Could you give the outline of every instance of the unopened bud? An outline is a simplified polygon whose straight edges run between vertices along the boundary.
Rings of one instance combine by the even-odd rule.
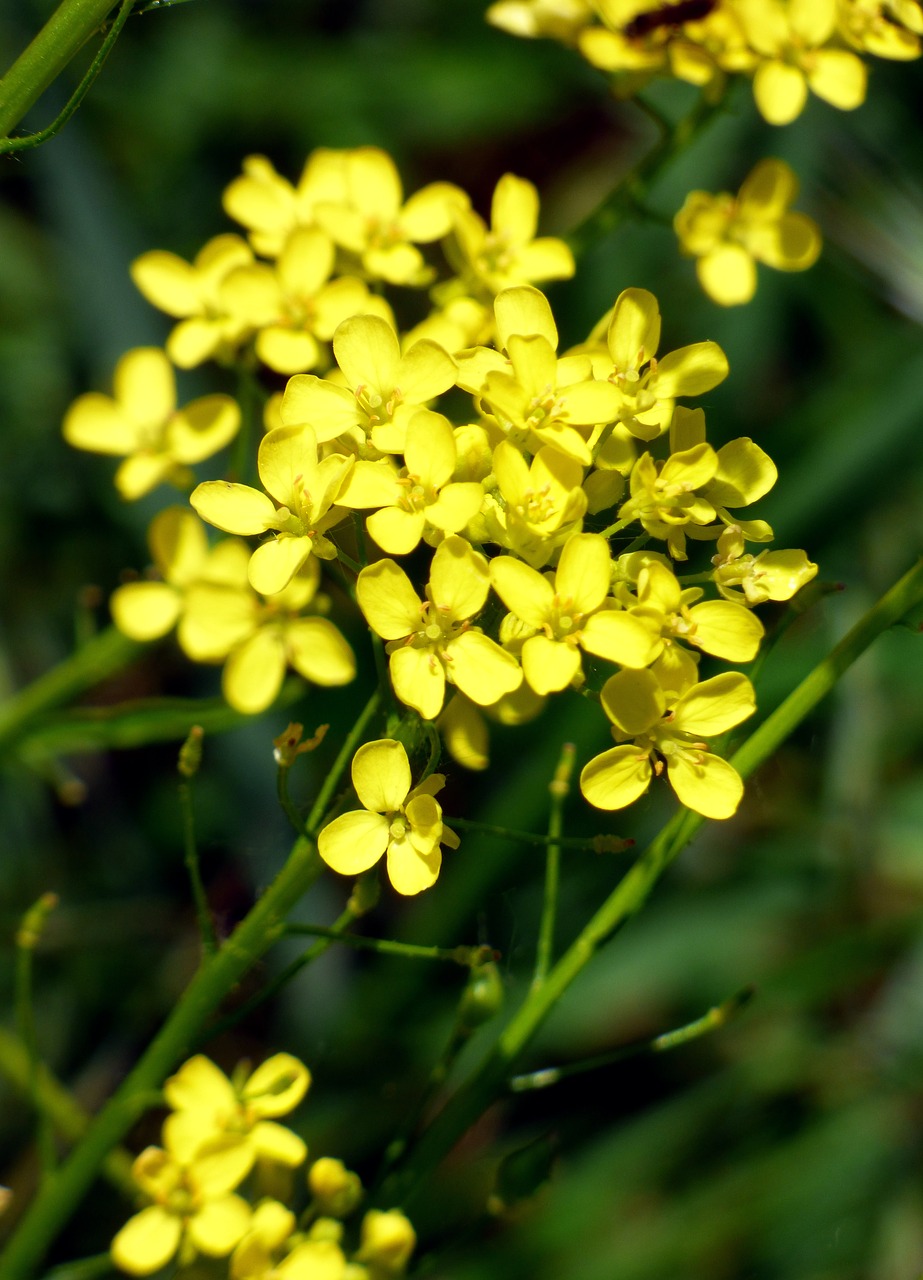
[[[358,1175],[348,1170],[341,1160],[324,1156],[314,1162],[308,1173],[308,1187],[316,1202],[320,1213],[337,1218],[347,1217],[356,1207],[364,1193]]]
[[[179,753],[177,768],[180,774],[186,779],[190,779],[196,775],[200,767],[202,758],[204,731],[201,726],[193,726]]]
[[[470,1033],[499,1013],[503,1005],[504,996],[502,979],[497,965],[491,961],[473,969],[460,1002],[458,1020],[460,1028]]]
[[[393,1276],[398,1275],[405,1270],[416,1243],[415,1231],[409,1220],[398,1210],[383,1211],[369,1210],[364,1217],[361,1230],[361,1247],[357,1256],[357,1261],[364,1262]]]

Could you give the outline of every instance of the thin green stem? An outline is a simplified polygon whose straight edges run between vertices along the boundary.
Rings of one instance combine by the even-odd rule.
[[[44,26],[0,80],[0,138],[7,138],[48,86],[53,82],[82,46],[102,25],[114,6],[112,0],[63,0]]]
[[[21,1040],[4,1028],[0,1026],[0,1074],[22,1094],[30,1096],[41,1112],[49,1117],[57,1133],[69,1142],[74,1142],[81,1138],[92,1122],[92,1118],[41,1062],[36,1065]],[[102,1171],[110,1182],[124,1195],[133,1201],[137,1195],[137,1185],[131,1175],[132,1158],[124,1148],[115,1148],[108,1155],[102,1165]]]
[[[664,1052],[678,1047],[724,1026],[753,998],[755,988],[748,986],[720,1004],[711,1008],[702,1016],[679,1027],[651,1038],[633,1042],[613,1051],[559,1067],[546,1068],[513,1077],[509,1083],[510,1091],[516,1093],[527,1092],[549,1087],[571,1077],[611,1066],[640,1055]]]
[[[195,826],[194,807],[190,780],[182,780],[178,787],[182,819],[184,851],[184,859],[196,913],[197,922],[204,953],[209,956],[219,949],[213,922],[201,874]]]
[[[277,794],[280,804],[295,832],[302,836],[307,836],[307,831],[301,816],[292,800],[289,789],[290,764],[280,760],[277,771]]]
[[[607,538],[615,534],[620,532],[635,522],[636,516],[631,516],[618,520],[602,531],[600,536]]]
[[[123,0],[119,11],[86,73],[64,108],[51,124],[41,131],[22,137],[0,139],[0,154],[17,152],[38,146],[49,140],[59,132],[77,110],[100,72],[124,25],[133,10],[134,0]]]
[[[510,1074],[510,1069],[569,986],[593,958],[599,948],[643,906],[658,880],[706,820],[697,813],[680,809],[643,852],[551,971],[543,985],[530,993],[501,1034],[493,1050],[424,1133],[405,1164],[383,1187],[382,1198],[404,1204],[419,1188],[432,1169],[490,1103]],[[923,559],[892,587],[817,667],[754,732],[731,760],[743,778],[753,773],[816,707],[838,680],[878,636],[923,600]]]
[[[360,949],[368,949],[384,955],[391,955],[404,958],[454,963],[469,968],[493,956],[492,948],[481,946],[460,946],[453,948],[444,948],[399,942],[386,939],[381,939],[345,932],[339,926],[325,927],[291,922],[286,929],[287,935],[309,935],[347,944]]]
[[[346,738],[337,756],[305,821],[305,827],[312,837],[316,835],[330,806],[332,798],[336,792],[342,777],[364,735],[369,723],[378,711],[382,694],[376,689],[372,694]]]
[[[39,942],[49,915],[58,904],[58,896],[52,893],[44,893],[25,913],[16,935],[16,959],[14,983],[16,1019],[29,1066],[29,1093],[37,1123],[37,1143],[42,1183],[55,1171],[56,1159],[53,1124],[43,1105],[39,1082],[40,1061],[34,1012],[33,967],[34,951]]]
[[[498,836],[520,843],[545,848],[553,842],[562,848],[592,852],[620,852],[632,847],[634,843],[633,839],[607,835],[599,835],[588,839],[584,837],[569,837],[520,831],[509,828],[451,816],[445,816],[446,825],[459,830]]]
[[[114,1276],[118,1274],[112,1260],[111,1252],[103,1253],[64,1264],[47,1272],[42,1280],[97,1280],[101,1277]]]
[[[565,743],[552,781],[549,785],[550,805],[543,904],[538,937],[536,961],[532,984],[534,990],[544,983],[552,963],[560,876],[561,838],[563,827],[563,806],[570,789],[570,780],[575,762],[576,746],[571,743]]]
[[[124,636],[114,626],[94,637],[72,655],[8,700],[0,709],[0,750],[15,742],[40,715],[71,700],[125,667],[142,650],[140,645]]]

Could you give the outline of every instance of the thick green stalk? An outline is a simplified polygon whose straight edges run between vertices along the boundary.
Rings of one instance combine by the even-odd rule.
[[[411,1153],[404,1168],[385,1184],[382,1195],[391,1202],[405,1202],[425,1181],[428,1174],[505,1086],[512,1066],[572,982],[614,932],[641,909],[658,879],[705,821],[700,815],[683,809],[674,816],[642,854],[538,988],[534,988],[504,1030],[491,1054],[445,1107]],[[831,690],[839,678],[884,630],[895,624],[923,599],[923,559],[880,600],[741,747],[731,761],[745,778],[764,762]]]
[[[0,138],[6,138],[19,123],[48,86],[53,82],[89,37],[100,28],[114,6],[112,0],[63,0],[52,16],[0,81]]]
[[[323,870],[313,842],[299,839],[280,874],[217,953],[206,960],[138,1064],[102,1110],[68,1160],[49,1178],[25,1215],[0,1260],[2,1280],[23,1280],[33,1274],[49,1246],[88,1190],[108,1153],[150,1103],[150,1095],[188,1051],[205,1021],[253,965],[285,932],[285,916]]]
[[[94,637],[69,657],[8,700],[0,709],[0,750],[16,739],[38,715],[66,703],[123,668],[141,650],[141,646],[124,636],[113,626]]]

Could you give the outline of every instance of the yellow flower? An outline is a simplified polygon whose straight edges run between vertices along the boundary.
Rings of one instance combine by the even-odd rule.
[[[129,267],[132,280],[146,299],[159,309],[180,320],[167,339],[166,350],[172,362],[181,368],[191,368],[210,358],[228,359],[249,333],[247,321],[229,314],[221,298],[220,285],[231,270],[254,263],[252,251],[241,237],[229,234],[213,238],[201,250],[192,264],[167,251],[155,250],[142,255]]]
[[[112,1241],[111,1252],[114,1265],[133,1275],[148,1275],[159,1270],[178,1254],[181,1265],[188,1265],[199,1254],[220,1258],[229,1255],[246,1232],[251,1219],[251,1207],[232,1191],[250,1170],[245,1148],[232,1144],[184,1164],[169,1152],[150,1146],[136,1158],[131,1173],[142,1190],[153,1203],[128,1220]]]
[[[242,484],[219,481],[201,483],[190,496],[191,505],[204,520],[225,531],[243,535],[274,533],[274,537],[260,546],[250,558],[249,583],[261,594],[270,596],[284,589],[312,553],[323,559],[335,558],[335,546],[323,535],[342,518],[342,508],[335,505],[355,460],[334,454],[318,461],[316,433],[308,426],[284,426],[268,432],[260,442],[258,457],[259,474],[266,493]]]
[[[493,456],[493,474],[497,483],[500,500],[488,504],[485,511],[486,523],[491,540],[509,549],[534,568],[542,567],[571,534],[580,531],[583,516],[587,508],[587,496],[582,485],[583,469],[579,462],[552,446],[542,446],[528,464],[520,449],[504,439],[496,446]]]
[[[745,553],[745,540],[741,527],[730,524],[718,539],[716,556],[712,559],[715,566],[714,579],[719,592],[729,600],[744,600],[749,606],[760,604],[767,600],[787,601],[818,574],[818,565],[808,560],[804,550],[794,549],[762,552],[756,556]]]
[[[239,267],[227,274],[220,288],[221,303],[240,325],[258,330],[254,346],[259,360],[278,373],[292,374],[312,369],[322,361],[321,343],[330,342],[338,325],[352,315],[376,311],[380,305],[363,281],[345,275],[330,281],[334,269],[335,249],[328,235],[315,228],[299,228],[290,235],[274,266],[257,262]]]
[[[243,161],[243,174],[232,181],[224,192],[223,207],[230,217],[249,229],[250,239],[256,252],[271,258],[279,254],[289,236],[296,228],[314,225],[313,209],[319,199],[341,198],[344,191],[339,153],[319,148],[307,160],[297,187],[279,175],[269,160],[261,156],[250,156]]]
[[[549,237],[536,238],[540,198],[533,184],[512,174],[504,174],[499,181],[492,197],[490,228],[472,209],[456,209],[454,215],[455,242],[460,255],[458,266],[463,280],[470,282],[473,292],[493,295],[510,286],[572,277],[575,270],[573,255],[563,240]],[[451,241],[446,252],[451,253]]]
[[[387,873],[394,888],[403,895],[413,895],[435,884],[442,862],[441,843],[458,848],[458,837],[442,823],[442,809],[434,797],[444,785],[444,776],[433,774],[413,790],[408,754],[400,742],[384,738],[361,746],[353,758],[351,773],[354,789],[363,808],[344,813],[327,825],[318,835],[318,853],[333,870],[345,875],[358,875],[372,867],[387,852]]]
[[[181,1164],[188,1164],[207,1154],[214,1162],[227,1155],[237,1169],[244,1168],[237,1181],[243,1178],[257,1160],[266,1159],[294,1168],[303,1162],[308,1152],[303,1140],[275,1120],[289,1113],[301,1102],[311,1082],[310,1072],[296,1057],[282,1053],[268,1059],[250,1075],[232,1082],[207,1056],[195,1055],[164,1083],[164,1096],[173,1113],[164,1121],[164,1144]]]
[[[697,258],[696,271],[703,289],[715,302],[727,306],[748,302],[756,290],[756,261],[782,271],[800,271],[811,267],[819,255],[822,241],[818,226],[807,215],[789,210],[798,192],[797,178],[788,165],[777,159],[762,160],[744,181],[736,198],[725,192],[714,196],[702,191],[691,191],[673,223],[683,252]]]
[[[402,1274],[406,1268],[416,1244],[416,1236],[412,1223],[398,1210],[380,1211],[371,1209],[363,1219],[361,1231],[361,1246],[356,1260],[369,1264],[377,1274],[396,1276]]]
[[[489,590],[488,562],[458,535],[450,535],[440,544],[433,558],[426,602],[421,601],[404,571],[388,558],[360,571],[356,585],[358,603],[371,628],[389,643],[391,681],[398,698],[426,719],[434,719],[443,707],[446,681],[456,685],[478,705],[489,705],[519,686],[523,675],[516,660],[470,624],[484,606]]]
[[[314,219],[342,249],[355,256],[362,270],[371,278],[398,284],[426,284],[432,275],[415,244],[433,242],[449,233],[455,211],[468,209],[469,199],[462,190],[450,183],[437,182],[423,188],[404,202],[400,177],[391,156],[378,148],[365,147],[339,153],[343,193],[318,200],[313,209]]]
[[[282,420],[290,424],[311,423],[321,443],[352,435],[356,448],[362,448],[368,438],[376,451],[395,454],[403,452],[407,422],[416,410],[451,387],[456,377],[456,363],[446,351],[430,340],[420,340],[402,354],[397,334],[390,322],[377,315],[358,315],[341,323],[333,339],[334,353],[346,386],[305,374],[293,376],[287,385],[281,408]]]
[[[288,664],[310,682],[326,687],[341,686],[354,679],[356,667],[353,651],[336,626],[328,618],[303,612],[310,606],[321,613],[328,602],[317,595],[321,568],[312,555],[287,586],[266,600],[258,596],[249,585],[247,574],[248,551],[237,560],[235,580],[194,582],[186,594],[183,621],[179,636],[180,644],[194,660],[204,652],[211,661],[227,658],[222,676],[222,688],[229,705],[246,714],[257,714],[271,705],[279,694]]]
[[[211,395],[196,400],[179,410],[176,406],[176,388],[173,370],[164,352],[158,348],[135,348],[120,359],[114,372],[114,397],[92,392],[78,397],[67,412],[63,425],[64,437],[73,447],[126,458],[116,472],[115,484],[123,499],[138,499],[164,481],[185,487],[190,479],[189,466],[212,456],[232,440],[240,426],[240,411],[235,401],[226,395]]]
[[[837,31],[852,47],[880,57],[898,60],[914,59],[920,56],[921,46],[920,37],[923,33],[923,12],[916,0],[839,0],[837,15]]]
[[[603,608],[611,581],[611,561],[607,541],[598,534],[575,534],[565,543],[553,581],[512,557],[500,556],[490,563],[491,583],[501,599],[530,632],[521,649],[524,679],[539,696],[559,691],[582,678],[580,649],[629,667],[644,667],[657,655],[650,630],[644,622],[619,609]]]
[[[110,605],[114,621],[122,633],[141,642],[157,639],[167,634],[182,617],[185,593],[192,583],[208,575],[209,551],[204,526],[188,508],[170,507],[155,516],[148,530],[148,543],[156,569],[163,580],[130,582],[120,587],[112,594]]]
[[[582,770],[580,784],[584,797],[598,809],[620,810],[646,792],[652,778],[666,769],[667,778],[682,804],[708,818],[724,819],[734,815],[744,790],[740,777],[728,762],[710,753],[704,738],[716,736],[739,724],[755,711],[754,691],[748,679],[739,673],[725,673],[693,686],[678,697],[663,690],[654,672],[625,670],[608,679],[602,691],[602,705],[613,726],[613,736],[618,743],[632,740],[630,745],[619,745],[593,758]]]
[[[486,19],[489,23],[514,35],[527,38],[546,37],[557,39],[563,43],[572,43],[581,29],[591,23],[595,17],[590,0],[497,0],[487,10]]]
[[[699,493],[714,477],[717,467],[717,454],[706,442],[673,454],[664,462],[658,464],[648,452],[640,457],[632,470],[630,480],[630,497],[618,510],[619,521],[638,520],[647,532],[666,541],[670,553],[674,559],[686,560],[685,540],[686,529],[710,525],[716,518],[715,507]]]
[[[829,104],[843,110],[855,109],[864,101],[866,90],[866,67],[852,51],[827,46],[836,32],[836,0],[734,0],[751,47],[761,56],[754,77],[753,91],[758,108],[768,122],[777,125],[789,124],[800,114],[806,103],[809,89]]]
[[[429,542],[437,542],[445,533],[459,533],[479,511],[484,495],[481,483],[452,480],[457,460],[457,451],[452,426],[444,416],[427,410],[417,410],[407,425],[404,452],[405,466],[398,477],[389,472],[379,472],[380,492],[367,495],[372,500],[361,504],[379,507],[367,520],[367,530],[381,548],[392,555],[406,555],[413,551],[423,537]]]
[[[322,1157],[314,1162],[308,1172],[308,1187],[320,1214],[343,1219],[355,1209],[363,1194],[362,1184],[357,1174],[347,1169],[341,1160],[329,1157]]]
[[[654,658],[675,641],[682,641],[717,657],[734,662],[749,662],[755,657],[764,634],[764,628],[758,619],[745,607],[728,600],[702,600],[702,590],[695,587],[683,590],[672,572],[655,560],[642,569],[638,579],[637,606],[630,609],[631,616],[648,623],[657,638]]]

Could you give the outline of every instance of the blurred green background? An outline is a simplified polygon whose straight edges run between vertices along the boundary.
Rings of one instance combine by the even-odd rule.
[[[908,626],[885,636],[751,786],[738,818],[703,831],[636,918],[578,981],[533,1048],[527,1067],[574,1060],[683,1023],[750,983],[757,995],[730,1027],[667,1055],[638,1057],[491,1110],[412,1210],[427,1273],[458,1280],[905,1279],[923,1272],[923,643]],[[127,347],[164,341],[169,325],[135,293],[126,269],[134,256],[156,246],[188,257],[228,224],[219,197],[247,153],[263,153],[293,179],[313,146],[381,145],[396,157],[408,192],[437,177],[461,183],[484,213],[496,180],[508,170],[537,182],[548,233],[574,227],[654,140],[649,121],[563,47],[516,41],[484,25],[480,0],[193,1],[132,19],[86,103],[57,140],[0,168],[0,423],[2,434],[0,693],[17,689],[59,662],[89,629],[106,625],[105,599],[125,570],[146,565],[145,528],[163,495],[128,507],[114,496],[110,461],[69,451],[59,436],[62,412],[77,393],[107,386],[115,360]],[[752,305],[724,312],[705,300],[668,227],[629,224],[584,255],[575,280],[551,289],[564,344],[579,340],[626,285],[653,289],[664,313],[664,350],[711,337],[727,350],[732,376],[705,401],[712,442],[752,435],[777,461],[781,480],[759,511],[775,525],[778,547],[803,546],[842,592],[825,596],[789,629],[759,678],[761,708],[777,702],[923,550],[923,67],[874,64],[866,107],[847,116],[814,101],[794,127],[774,131],[757,117],[747,85],[737,86],[728,109],[652,190],[650,205],[671,217],[690,188],[735,190],[758,157],[780,155],[802,175],[801,207],[822,222],[826,252],[809,274],[785,277],[764,271]],[[7,752],[0,787],[5,1004],[11,996],[12,938],[19,915],[46,888],[62,895],[36,959],[39,1037],[46,1059],[89,1109],[109,1094],[171,1007],[195,966],[197,942],[183,866],[173,743],[116,752]],[[292,983],[276,1001],[206,1047],[225,1066],[283,1048],[305,1056],[316,1082],[297,1120],[315,1155],[339,1154],[370,1179],[389,1136],[411,1109],[448,1034],[464,973],[336,950]],[[428,944],[488,942],[499,950],[509,1008],[528,984],[541,896],[541,857],[502,841],[467,837],[433,892],[412,902],[385,893],[367,931]],[[221,929],[229,929],[282,862],[292,836],[276,804],[271,741],[289,719],[285,710],[208,741],[195,793],[204,874]],[[606,742],[565,700],[523,737],[498,734],[487,778],[452,771],[445,812],[544,830],[546,790],[562,741],[576,740],[581,761]],[[95,701],[216,694],[218,669],[194,669],[164,642],[95,694]],[[550,1180],[533,1199],[491,1223],[482,1216],[500,1156],[547,1137],[555,1156]],[[568,942],[622,873],[621,855],[566,856],[559,939]],[[26,1196],[35,1176],[32,1121],[22,1099],[0,1080],[3,1180]],[[55,1261],[104,1250],[125,1209],[102,1183],[55,1248]],[[369,672],[346,695],[309,694],[290,716],[332,725],[328,761],[370,686]],[[0,53],[6,66],[50,6],[0,12]],[[329,876],[299,908],[304,921],[330,922],[349,890]],[[644,839],[670,809],[659,792],[614,826]],[[33,112],[33,128],[48,121],[80,73],[76,65]],[[675,115],[693,101],[686,88],[659,84],[649,96]],[[302,948],[295,940],[277,948],[237,1003]],[[568,804],[568,833],[601,829],[577,796]],[[461,1075],[497,1031],[490,1025],[459,1062]],[[215,385],[202,373],[181,376],[181,395]],[[135,1149],[155,1136],[155,1117],[132,1136]],[[307,801],[311,783],[306,763],[294,790]]]

